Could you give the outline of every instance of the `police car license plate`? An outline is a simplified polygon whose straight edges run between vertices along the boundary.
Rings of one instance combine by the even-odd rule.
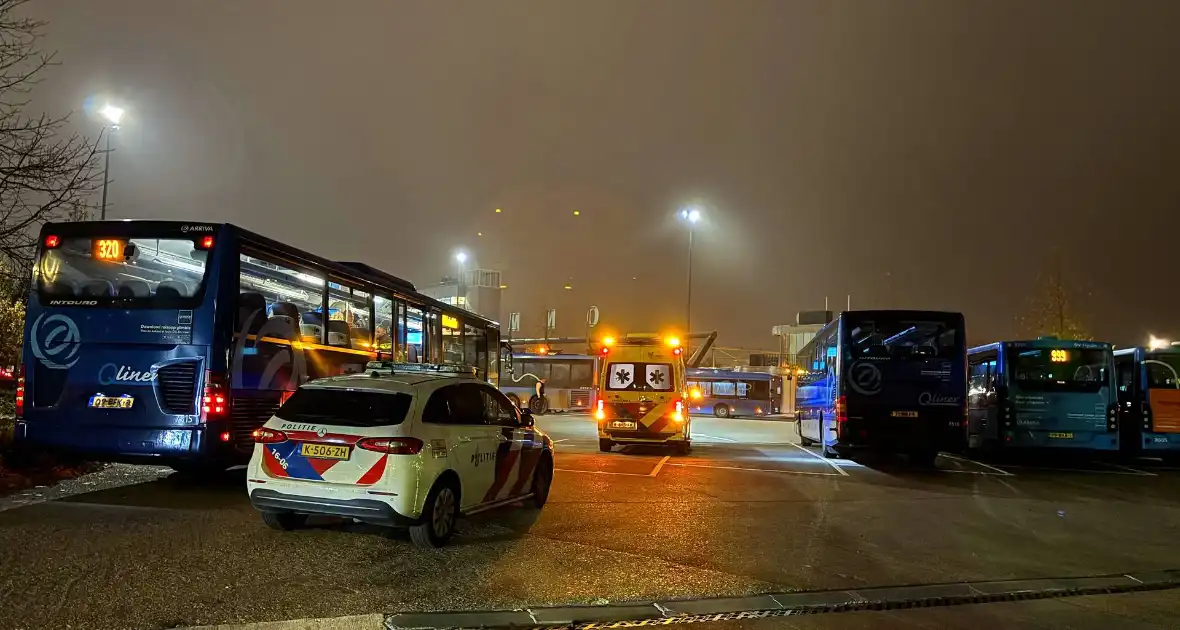
[[[1049,438],[1054,439],[1074,439],[1074,433],[1070,432],[1050,432],[1048,435]]]
[[[348,460],[350,456],[350,447],[346,445],[339,445],[308,443],[301,444],[300,454],[306,457],[321,459]]]
[[[892,417],[911,418],[918,418],[918,412],[914,411],[894,411],[890,413]]]
[[[611,429],[634,430],[636,429],[636,423],[633,421],[613,421],[608,425]]]
[[[133,407],[134,398],[130,396],[103,396],[95,395],[90,398],[88,406],[92,408],[111,409],[122,409]]]

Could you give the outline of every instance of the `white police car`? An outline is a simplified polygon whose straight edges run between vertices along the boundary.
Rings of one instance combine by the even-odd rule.
[[[422,547],[441,547],[454,532],[457,517],[524,500],[538,509],[546,502],[553,474],[552,441],[533,426],[532,414],[518,410],[495,387],[474,378],[420,366],[370,363],[366,373],[322,379],[303,385],[254,436],[256,443],[246,476],[249,498],[266,524],[281,531],[300,527],[311,514],[333,515],[381,525],[409,528],[413,542]]]

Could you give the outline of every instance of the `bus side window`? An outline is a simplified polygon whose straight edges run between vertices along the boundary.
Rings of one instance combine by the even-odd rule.
[[[1133,390],[1134,372],[1134,360],[1117,359],[1116,367],[1118,383],[1118,399],[1130,401]]]
[[[570,387],[570,365],[566,362],[553,362],[550,367],[550,376],[547,383],[548,386],[555,389],[566,389]]]
[[[749,383],[745,381],[737,381],[736,383],[737,397],[743,399],[748,398],[749,387]]]

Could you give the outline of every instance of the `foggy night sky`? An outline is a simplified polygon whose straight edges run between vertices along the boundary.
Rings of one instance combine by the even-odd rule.
[[[1056,247],[1097,336],[1122,344],[1143,343],[1148,333],[1180,339],[1177,238],[1180,221],[1180,3],[1144,1],[848,1],[729,0],[329,2],[300,0],[37,0],[28,11],[50,22],[46,43],[63,61],[34,92],[35,106],[57,112],[75,109],[74,125],[96,136],[101,124],[81,110],[88,94],[112,94],[129,109],[112,161],[111,214],[116,217],[229,221],[330,258],[363,261],[422,285],[454,271],[453,252],[462,247],[478,266],[504,272],[504,312],[523,311],[525,334],[539,334],[545,307],[557,307],[561,334],[581,334],[585,306],[598,304],[605,324],[618,330],[655,331],[684,321],[686,232],[673,216],[684,203],[699,202],[709,220],[696,234],[693,329],[720,329],[719,345],[777,347],[769,328],[829,298],[837,311],[851,292],[854,307],[961,309],[973,343],[1013,336],[1038,272],[1052,269]]]

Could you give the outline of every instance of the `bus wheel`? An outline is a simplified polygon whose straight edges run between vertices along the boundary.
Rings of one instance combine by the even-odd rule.
[[[801,426],[798,420],[796,420],[797,432],[800,442],[802,446],[812,446],[816,443],[809,438],[805,437],[802,433]]]
[[[599,450],[602,452],[610,452],[613,446],[613,442],[609,439],[599,438]]]
[[[822,448],[822,456],[829,459],[834,459],[840,457],[839,453],[825,444]]]
[[[728,406],[724,404],[719,404],[715,406],[713,411],[715,416],[719,418],[726,418],[730,417],[731,412]]]

